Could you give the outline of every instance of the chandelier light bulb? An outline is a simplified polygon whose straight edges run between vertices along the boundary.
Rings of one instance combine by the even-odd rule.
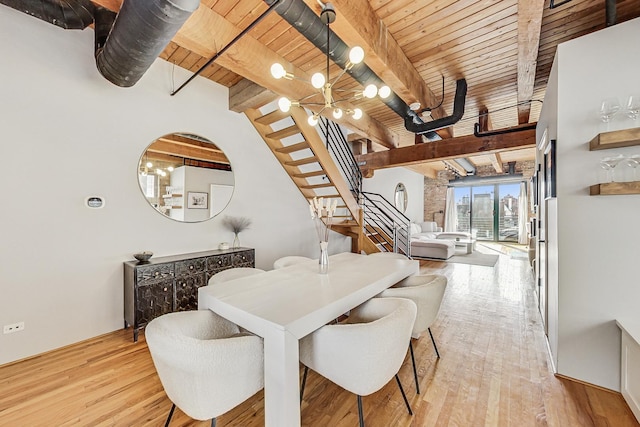
[[[152,162],[147,162],[146,165],[147,168],[151,168],[153,166]]]
[[[353,118],[357,120],[361,118],[363,115],[363,113],[361,109],[359,108],[355,108],[353,112]]]
[[[274,63],[271,67],[271,73],[274,78],[279,79],[285,76],[286,75],[286,71],[283,66],[279,63]]]
[[[174,170],[175,169],[171,166],[167,167],[167,169],[169,172],[173,172]]]
[[[292,104],[290,100],[284,97],[283,97],[279,99],[278,104],[279,107],[282,112],[287,112],[289,111]]]
[[[391,94],[391,90],[388,86],[384,85],[378,90],[378,94],[381,98],[385,99],[386,98]]]
[[[320,88],[324,87],[325,83],[326,82],[325,77],[322,73],[318,72],[314,74],[313,75],[311,79],[312,86],[317,89],[322,89]]]
[[[316,126],[318,123],[318,118],[315,114],[308,117],[308,124],[311,126]]]
[[[363,61],[364,57],[364,51],[361,47],[357,46],[355,46],[350,50],[349,55],[349,61],[354,65],[358,64]]]
[[[371,99],[375,97],[377,93],[377,87],[373,84],[368,84],[370,85],[366,86],[363,92],[363,96],[367,98]]]
[[[333,117],[336,119],[340,119],[342,117],[343,113],[341,109],[339,108],[335,108],[333,111]]]

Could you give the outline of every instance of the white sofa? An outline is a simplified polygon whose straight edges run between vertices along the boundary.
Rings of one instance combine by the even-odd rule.
[[[455,252],[455,245],[453,241],[449,240],[442,240],[437,238],[442,232],[442,227],[437,226],[436,222],[421,222],[419,223],[411,223],[411,253],[412,257],[422,258],[443,259],[449,259]]]
[[[421,237],[433,239],[437,238],[438,234],[442,233],[442,227],[437,226],[437,222],[421,222],[417,223],[410,223],[410,230],[411,238],[419,238]]]
[[[418,258],[447,259],[454,255],[455,251],[455,244],[453,240],[432,239],[424,237],[411,238],[411,256]]]

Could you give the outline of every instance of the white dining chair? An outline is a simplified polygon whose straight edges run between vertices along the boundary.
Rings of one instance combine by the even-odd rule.
[[[400,259],[405,260],[410,259],[405,255],[400,253],[390,252],[374,252],[368,255],[371,256],[378,257],[383,257],[395,259]]]
[[[447,284],[447,277],[442,275],[433,274],[431,275],[423,275],[411,276],[380,293],[377,297],[407,298],[413,301],[417,307],[417,316],[412,331],[412,338],[417,339],[424,331],[428,331],[432,341],[437,357],[440,358],[436,343],[430,328],[437,317],[445,292]],[[420,394],[416,364],[412,344],[410,339],[409,348],[412,362],[417,394]]]
[[[241,333],[237,326],[209,310],[168,313],[152,320],[145,329],[145,338],[157,372],[165,392],[173,404],[166,421],[165,427],[169,425],[176,406],[191,418],[201,421],[211,419],[211,426],[216,427],[216,417],[227,412],[250,397],[263,388],[264,375],[263,366],[263,341],[260,337]]]
[[[362,396],[367,396],[379,390],[395,376],[410,416],[412,412],[397,374],[406,354],[406,343],[410,340],[417,309],[415,303],[408,299],[392,298],[374,298],[354,309],[345,323],[324,326],[300,340],[300,361],[305,365],[300,398],[302,402],[307,374],[309,368],[347,390],[357,395],[360,426],[365,426],[362,408]]]
[[[266,271],[258,268],[248,267],[239,267],[237,268],[231,268],[217,273],[212,276],[211,277],[208,282],[208,285],[224,282],[239,278],[253,275],[263,273]]]
[[[307,261],[312,261],[312,259],[307,257],[301,256],[286,256],[278,259],[274,261],[273,268],[276,269],[284,268],[285,267]]]

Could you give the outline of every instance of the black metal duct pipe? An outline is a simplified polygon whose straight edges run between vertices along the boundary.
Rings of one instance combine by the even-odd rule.
[[[83,29],[93,23],[93,12],[94,8],[93,3],[89,0],[0,0],[0,3],[32,16],[60,27],[64,29]]]
[[[464,112],[467,87],[466,79],[460,79],[456,81],[456,91],[454,99],[454,107],[453,114],[449,116],[440,118],[426,123],[415,123],[411,117],[405,116],[405,128],[408,130],[417,134],[422,134],[453,125],[462,118]]]
[[[616,0],[605,0],[606,18],[606,25],[607,27],[615,25],[617,20],[617,7]]]
[[[326,53],[327,36],[326,31],[326,26],[316,14],[302,0],[281,0],[280,4],[274,8],[277,13],[319,49]],[[396,94],[392,92],[390,96],[382,100],[385,104],[405,120],[409,119],[413,122],[423,123],[422,119]],[[330,30],[329,42],[331,60],[344,69],[348,61],[349,48],[334,32]],[[364,86],[374,84],[379,87],[385,83],[363,62],[354,66],[351,70],[347,71],[354,79]],[[423,135],[431,140],[442,139],[434,132]],[[273,4],[275,0],[263,0],[269,5]]]
[[[98,49],[95,53],[97,67],[101,74],[108,80],[118,86],[125,87],[133,86],[143,75],[168,44],[189,17],[199,6],[200,0],[125,0],[116,18],[112,29],[102,49]]]
[[[480,124],[475,122],[474,127],[474,136],[479,137],[485,137],[505,134],[510,133],[517,132],[525,130],[535,129],[538,123],[532,123],[510,128],[495,130],[490,131],[480,132]]]

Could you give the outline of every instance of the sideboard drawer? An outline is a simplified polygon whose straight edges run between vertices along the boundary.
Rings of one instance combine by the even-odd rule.
[[[142,266],[136,269],[136,283],[141,286],[145,285],[151,282],[154,282],[158,280],[165,279],[173,277],[174,273],[174,264],[161,264],[157,265]]]
[[[180,276],[186,274],[190,274],[198,272],[204,272],[206,268],[206,258],[196,258],[190,260],[180,261],[175,263],[175,276]]]
[[[231,268],[233,264],[232,259],[233,261],[232,254],[224,254],[226,255],[212,256],[207,258],[206,263],[206,267],[208,272],[216,272],[221,271],[225,269]]]

